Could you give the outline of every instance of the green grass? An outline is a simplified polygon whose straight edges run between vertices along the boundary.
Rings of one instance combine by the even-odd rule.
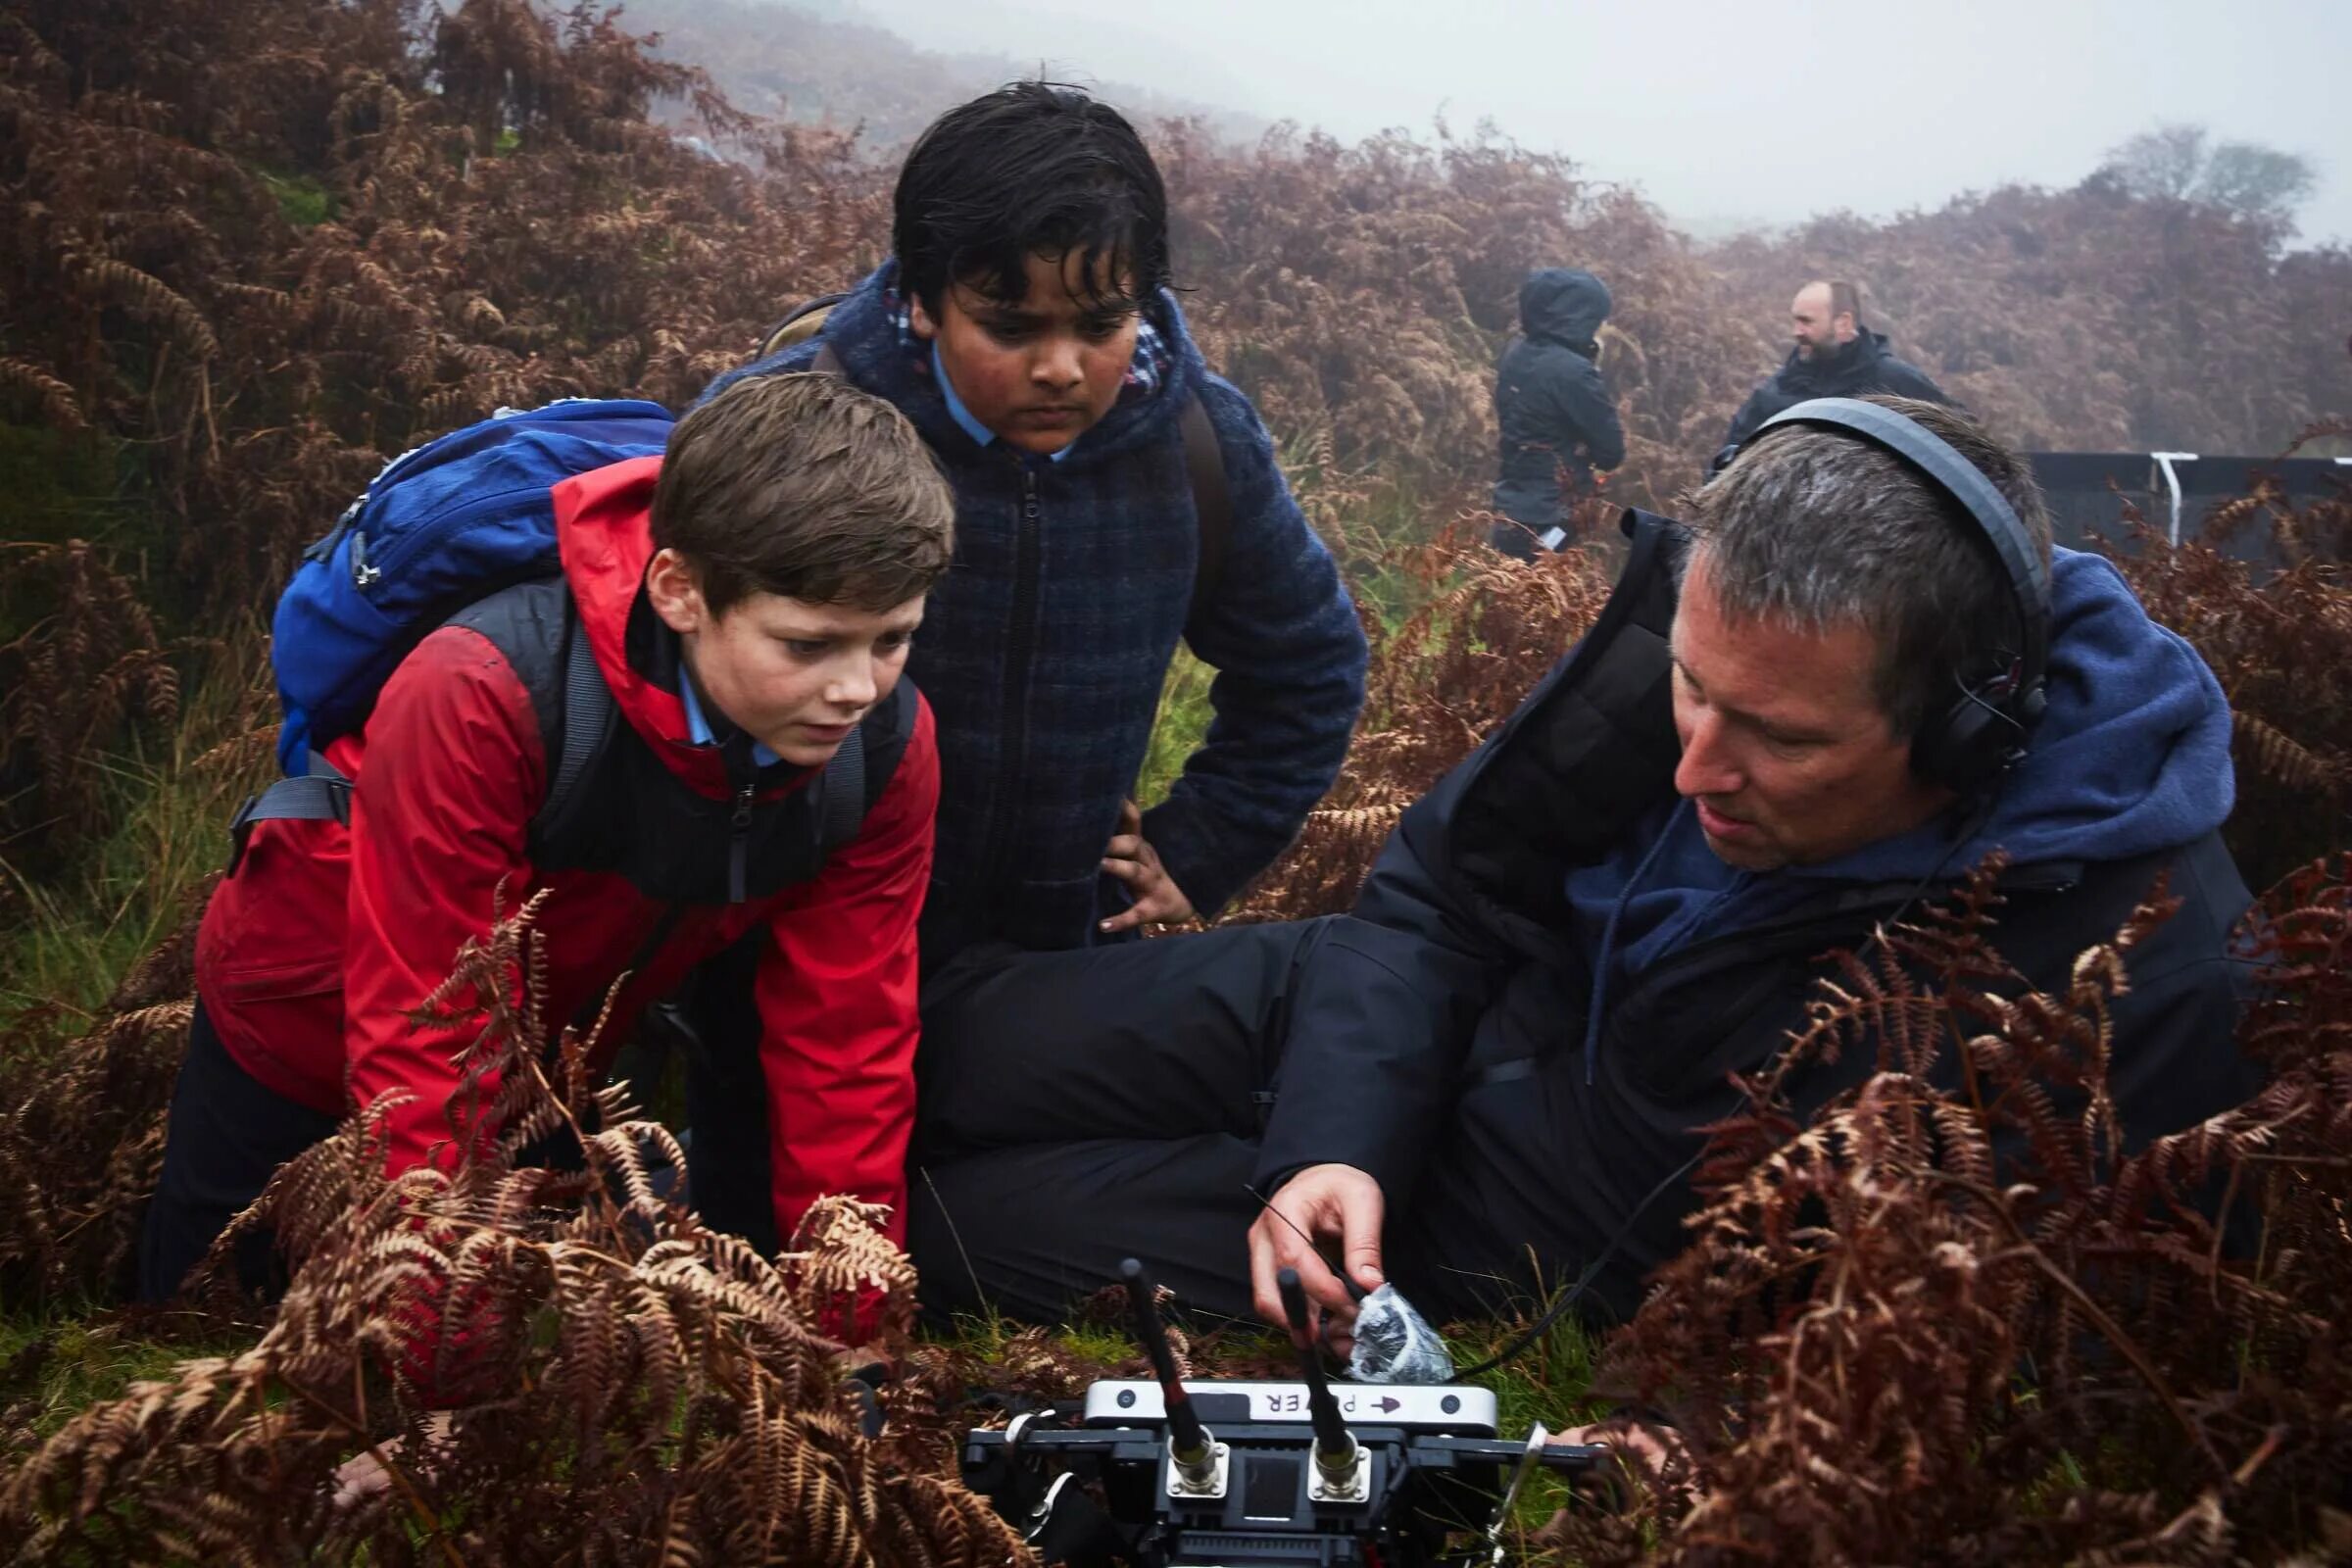
[[[1180,645],[1164,681],[1159,707],[1137,786],[1137,800],[1146,810],[1165,800],[1186,760],[1201,742],[1212,714],[1207,697],[1215,671]]]
[[[286,175],[261,170],[258,175],[276,200],[281,215],[296,228],[315,227],[333,219],[338,211],[334,194],[315,177],[307,175]]]
[[[226,825],[238,802],[271,772],[269,756],[256,747],[241,767],[205,755],[250,732],[255,715],[254,682],[261,678],[261,637],[250,626],[231,634],[191,682],[181,721],[168,737],[136,735],[103,762],[105,810],[116,825],[87,844],[65,875],[38,881],[3,856],[0,868],[16,906],[0,936],[0,1030],[32,1008],[55,1007],[54,1029],[70,1033],[86,1023],[129,967],[178,925],[189,892],[226,858]]]
[[[40,1313],[10,1313],[0,1317],[0,1369],[21,1375],[0,1379],[0,1409],[29,1394],[32,1406],[16,1412],[32,1437],[48,1439],[88,1406],[122,1396],[136,1382],[169,1379],[182,1358],[234,1354],[250,1346],[250,1337],[218,1328],[205,1328],[190,1336],[162,1337],[144,1332],[126,1315],[60,1304]]]

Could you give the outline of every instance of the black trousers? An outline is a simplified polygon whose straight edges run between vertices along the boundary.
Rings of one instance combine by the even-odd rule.
[[[137,1294],[141,1300],[158,1303],[171,1298],[233,1217],[255,1200],[281,1164],[332,1133],[340,1120],[290,1100],[260,1084],[226,1053],[199,999],[192,1019],[188,1049],[174,1084],[160,1182],[146,1213],[139,1251]],[[247,1292],[268,1293],[280,1284],[271,1236],[257,1231],[240,1242],[235,1260],[238,1281]]]
[[[1293,996],[1331,921],[1253,925],[1073,953],[961,957],[927,996],[914,1155],[909,1173],[909,1246],[933,1314],[997,1311],[1035,1322],[1059,1320],[1077,1300],[1115,1281],[1122,1258],[1139,1256],[1191,1311],[1241,1318],[1250,1314],[1246,1235],[1261,1207],[1250,1192],[1261,1127],[1278,1095],[1316,1093],[1316,1085],[1283,1083],[1280,1068]],[[1392,1193],[1383,1243],[1386,1271],[1410,1300],[1441,1319],[1470,1316],[1528,1299],[1584,1248],[1557,1238],[1544,1216],[1558,1191],[1555,1174],[1526,1156],[1552,1144],[1543,1087],[1532,1077],[1464,1095],[1407,1201]]]
[[[1542,541],[1542,536],[1554,524],[1531,525],[1506,518],[1494,524],[1490,531],[1490,544],[1498,553],[1520,562],[1533,562],[1548,548]],[[1564,517],[1558,525],[1564,526]]]
[[[144,1220],[138,1261],[137,1298],[156,1303],[172,1298],[233,1217],[253,1202],[281,1165],[335,1132],[343,1120],[278,1095],[256,1080],[225,1051],[199,999],[168,1116],[166,1147],[159,1184]],[[271,1234],[256,1231],[242,1240],[235,1254],[236,1279],[245,1292],[274,1298],[288,1282]],[[584,1161],[577,1139],[567,1125],[518,1151],[516,1161],[577,1171]],[[665,1174],[653,1172],[657,1191],[664,1190]]]

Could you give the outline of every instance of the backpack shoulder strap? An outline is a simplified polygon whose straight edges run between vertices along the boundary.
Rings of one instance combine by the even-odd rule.
[[[1199,541],[1190,620],[1197,620],[1215,597],[1234,525],[1233,506],[1220,445],[1203,398],[1197,393],[1187,404],[1179,423],[1188,478],[1196,513]]]
[[[857,836],[870,803],[866,800],[863,730],[862,723],[852,730],[822,773],[822,849],[826,858]]]
[[[308,769],[304,775],[280,778],[243,802],[230,824],[231,847],[224,874],[233,878],[241,862],[254,823],[267,820],[333,820],[349,825],[352,781],[317,751],[308,752]]]
[[[818,295],[801,303],[761,336],[757,358],[764,359],[818,334],[830,310],[848,296],[845,291]]]
[[[817,786],[822,792],[818,805],[822,858],[826,858],[857,837],[867,814],[886,791],[910,739],[918,710],[912,683],[902,679],[892,695],[852,731],[821,775]]]
[[[564,593],[566,656],[564,666],[561,707],[562,742],[544,800],[531,824],[532,842],[560,842],[570,823],[580,785],[609,739],[617,707],[595,660],[593,649],[568,592]]]
[[[558,576],[515,582],[463,607],[437,624],[465,626],[483,634],[497,649],[528,692],[548,764],[548,790],[529,826],[535,844],[568,827],[581,784],[610,738],[617,710],[583,631],[567,585]],[[348,826],[353,782],[314,750],[304,774],[279,779],[242,805],[232,820],[228,875],[236,874],[254,824],[272,819],[336,820]]]

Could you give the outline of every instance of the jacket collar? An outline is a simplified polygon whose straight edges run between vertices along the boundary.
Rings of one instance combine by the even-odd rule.
[[[1792,348],[1784,367],[1784,377],[1796,386],[1827,392],[1861,386],[1870,380],[1881,358],[1886,353],[1885,335],[1865,328],[1830,357],[1809,362],[1800,359]]]

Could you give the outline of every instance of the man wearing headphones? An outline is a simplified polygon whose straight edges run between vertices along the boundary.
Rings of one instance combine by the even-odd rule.
[[[1403,815],[1350,914],[1330,920],[1244,927],[1093,953],[979,987],[930,1027],[965,1037],[922,1094],[909,1237],[931,1301],[1051,1317],[1135,1253],[1197,1307],[1276,1315],[1274,1272],[1293,1265],[1345,1337],[1352,1293],[1390,1278],[1434,1320],[1475,1313],[1603,1261],[1587,1299],[1629,1311],[1644,1276],[1679,1248],[1699,1129],[1738,1108],[1730,1074],[1757,1072],[1801,1025],[1830,950],[1861,948],[1874,929],[2003,851],[1996,948],[2035,988],[2063,989],[2077,954],[2109,938],[2162,876],[2180,909],[2129,956],[2131,987],[2113,1007],[2113,1085],[2125,1136],[2135,1145],[2240,1102],[2252,1085],[2232,1041],[2237,978],[2228,935],[2250,898],[2217,831],[2232,805],[2229,707],[2189,645],[2152,621],[2103,558],[2050,549],[2048,520],[2025,464],[1955,410],[1886,398],[1820,400],[1785,412],[1701,494],[1690,528],[1629,513],[1630,565],[1597,622],[1483,746]],[[1871,1070],[1865,1052],[1797,1083],[1800,1111]]]

